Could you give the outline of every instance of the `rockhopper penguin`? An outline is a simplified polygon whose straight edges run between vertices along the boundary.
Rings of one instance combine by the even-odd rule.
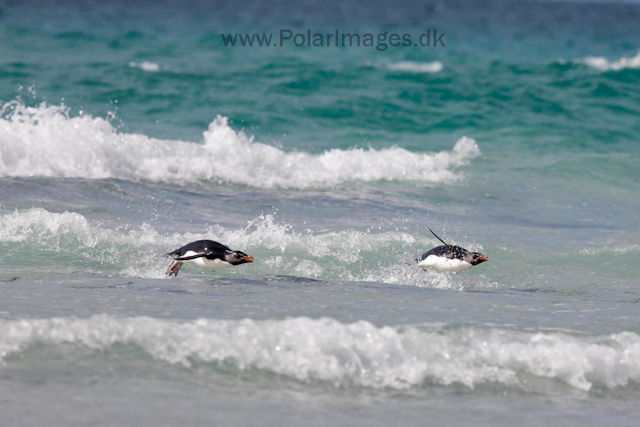
[[[235,251],[224,245],[211,240],[200,240],[188,244],[167,254],[175,259],[165,274],[170,276],[173,275],[177,276],[181,268],[184,263],[192,263],[202,268],[209,270],[218,270],[246,263],[250,263],[254,261],[253,257],[241,251]]]
[[[420,259],[416,259],[418,266],[424,269],[433,268],[440,272],[448,271],[449,272],[456,272],[466,270],[477,264],[488,261],[488,256],[475,252],[470,252],[462,247],[449,245],[441,239],[429,228],[433,235],[445,245],[438,246],[423,254]]]

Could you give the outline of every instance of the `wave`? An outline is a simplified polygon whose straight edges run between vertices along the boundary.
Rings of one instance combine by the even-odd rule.
[[[624,69],[636,69],[640,68],[640,51],[635,57],[629,58],[622,58],[617,61],[609,61],[603,57],[587,57],[579,61],[591,67],[604,71],[618,71]]]
[[[0,111],[0,177],[49,177],[97,179],[112,178],[135,181],[167,182],[180,184],[207,181],[239,184],[262,188],[324,188],[355,181],[403,180],[430,183],[454,183],[462,177],[454,171],[482,153],[473,139],[464,137],[457,141],[452,150],[429,154],[411,152],[396,146],[379,150],[356,148],[347,150],[331,149],[317,155],[301,152],[286,152],[276,147],[256,142],[243,132],[232,130],[226,117],[218,116],[204,133],[204,143],[156,139],[138,134],[119,133],[109,121],[85,115],[70,117],[67,107],[42,104],[38,107],[26,107],[15,100],[4,105]]]
[[[433,325],[378,327],[366,321],[344,324],[330,318],[313,319],[301,317],[278,320],[231,320],[201,319],[189,322],[180,322],[143,317],[123,318],[106,315],[96,315],[87,319],[67,318],[8,320],[0,320],[0,353],[4,363],[11,363],[11,354],[28,351],[30,346],[53,346],[72,345],[105,352],[117,352],[122,345],[137,346],[156,360],[188,367],[205,363],[215,368],[221,364],[239,369],[257,369],[304,381],[324,381],[340,386],[404,389],[435,384],[445,385],[460,384],[470,388],[486,383],[497,383],[513,387],[530,388],[530,377],[560,381],[577,389],[587,391],[594,386],[610,389],[640,383],[640,337],[631,331],[596,337],[574,336],[564,333],[524,332],[489,328]]]
[[[129,62],[129,64],[130,68],[138,68],[144,71],[149,72],[159,72],[161,68],[159,64],[157,63],[152,62],[148,61],[143,61],[139,63],[134,61]]]
[[[386,64],[386,68],[391,71],[405,72],[416,73],[430,73],[432,74],[437,73],[443,70],[443,66],[442,62],[438,61],[424,63],[409,61],[402,61],[398,62],[391,62]]]
[[[35,268],[61,274],[75,273],[109,275],[131,278],[162,279],[169,263],[164,254],[189,242],[201,239],[216,240],[253,255],[257,261],[251,265],[218,273],[207,273],[187,265],[184,269],[184,275],[250,275],[256,278],[277,275],[290,275],[332,281],[366,281],[399,285],[456,290],[499,289],[529,283],[534,273],[531,269],[532,254],[516,254],[503,248],[486,248],[472,241],[455,241],[472,251],[488,252],[494,261],[488,266],[492,273],[485,266],[460,274],[421,271],[413,260],[439,243],[431,234],[374,228],[367,230],[315,231],[297,228],[279,221],[275,214],[262,214],[235,228],[212,225],[194,232],[163,234],[149,224],[123,225],[114,229],[90,221],[83,215],[71,212],[57,213],[38,208],[0,214],[0,249],[3,253],[3,267],[26,270]],[[534,256],[535,262],[544,264],[552,276],[566,277],[566,265],[576,266],[582,271],[611,278],[611,268],[626,272],[639,245],[627,245],[580,249],[573,252]],[[594,267],[592,256],[605,257],[607,268]],[[520,267],[505,276],[503,269],[504,263],[514,263]]]
[[[109,274],[115,271],[120,275],[130,277],[160,278],[167,261],[161,256],[171,248],[180,246],[186,242],[177,236],[163,236],[147,224],[131,230],[122,229],[114,230],[91,224],[83,215],[70,212],[52,213],[38,207],[23,211],[18,211],[0,216],[0,244],[9,260],[3,267],[28,268],[36,259],[40,269],[44,267],[54,272],[75,272]],[[180,236],[186,240],[192,236]]]
[[[24,268],[38,255],[40,265],[62,273],[76,272],[100,274],[114,274],[125,277],[163,278],[168,262],[164,254],[191,241],[202,239],[217,240],[256,256],[256,262],[247,269],[233,269],[256,275],[295,274],[306,277],[348,281],[361,280],[439,288],[459,288],[474,285],[451,275],[422,271],[411,262],[428,248],[435,246],[438,242],[430,236],[414,235],[399,231],[370,232],[351,229],[337,232],[314,232],[310,230],[298,230],[288,224],[278,223],[274,215],[260,215],[243,227],[227,229],[219,225],[211,226],[199,233],[163,235],[147,223],[135,228],[129,226],[111,229],[90,222],[81,214],[69,212],[55,213],[39,207],[0,215],[0,247],[5,255],[5,267]],[[480,250],[480,246],[465,241],[464,245],[473,250]]]

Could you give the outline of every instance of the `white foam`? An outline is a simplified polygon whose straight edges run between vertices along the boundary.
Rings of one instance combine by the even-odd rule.
[[[148,61],[143,61],[139,63],[137,62],[131,61],[128,65],[133,68],[138,68],[148,72],[156,72],[160,71],[160,65],[156,63]]]
[[[585,64],[591,67],[604,71],[618,71],[623,69],[632,68],[636,69],[640,67],[640,51],[635,57],[629,58],[622,58],[617,61],[609,61],[603,57],[588,57],[580,60]]]
[[[86,246],[92,246],[96,244],[97,236],[94,230],[85,217],[80,214],[68,212],[60,213],[52,213],[40,208],[34,208],[24,211],[17,211],[0,217],[0,242],[15,242],[38,241],[50,243],[52,238],[59,238],[66,234],[72,234]]]
[[[415,264],[411,258],[407,257],[405,259],[396,261],[390,265],[385,265],[370,269],[363,269],[364,271],[353,278],[355,280],[378,282],[391,284],[412,286],[428,288],[462,290],[496,288],[500,288],[501,285],[484,276],[470,275],[463,273],[438,272],[432,269],[424,271]]]
[[[391,71],[405,72],[416,73],[430,73],[432,74],[437,73],[443,70],[443,66],[442,62],[438,61],[423,63],[419,62],[407,61],[401,61],[399,62],[391,62],[386,64],[387,69]]]
[[[369,232],[350,229],[337,232],[313,232],[309,230],[297,230],[287,224],[278,223],[273,215],[260,215],[243,227],[228,229],[218,225],[212,226],[198,233],[163,235],[147,224],[110,229],[89,222],[83,215],[68,212],[56,213],[39,208],[17,211],[0,216],[0,244],[5,244],[6,265],[14,265],[14,260],[28,257],[33,252],[41,254],[51,253],[67,256],[69,261],[61,264],[57,258],[52,258],[51,271],[66,272],[73,271],[89,273],[112,274],[128,277],[163,278],[169,261],[163,255],[189,242],[201,239],[215,240],[244,251],[256,257],[256,262],[243,269],[230,269],[232,274],[237,270],[245,274],[267,275],[295,273],[302,276],[334,280],[367,280],[430,287],[458,288],[469,286],[446,275],[426,273],[415,266],[413,259],[438,242],[431,237],[415,235],[400,231]],[[18,251],[9,256],[8,250]]]
[[[89,116],[70,117],[67,107],[42,105],[36,108],[28,107],[14,101],[3,106],[0,116],[0,177],[23,177],[28,176],[103,179],[110,178],[138,181],[185,183],[209,180],[234,183],[263,188],[314,188],[331,187],[352,181],[404,180],[428,183],[453,183],[462,177],[454,170],[482,153],[473,139],[464,137],[457,141],[452,150],[435,153],[417,153],[394,147],[379,150],[358,148],[346,150],[333,149],[317,155],[301,152],[286,152],[273,146],[255,142],[242,132],[233,131],[225,117],[218,116],[204,133],[204,143],[154,139],[144,135],[120,133],[106,120]]]
[[[185,237],[161,235],[149,225],[145,224],[127,231],[121,230],[113,230],[90,224],[84,216],[72,212],[52,213],[40,208],[33,208],[25,211],[18,211],[0,216],[0,244],[5,244],[6,267],[14,265],[23,267],[21,259],[30,259],[35,254],[53,253],[67,257],[66,261],[61,263],[53,257],[51,266],[46,266],[46,259],[40,259],[38,269],[46,268],[54,272],[78,272],[111,274],[115,271],[126,277],[136,277],[159,278],[163,277],[163,267],[166,271],[167,261],[162,255],[184,244]],[[21,245],[6,245],[19,242]]]
[[[595,385],[606,388],[622,387],[640,382],[640,335],[628,332],[596,337],[578,337],[562,333],[533,333],[473,327],[448,328],[442,325],[377,327],[367,321],[345,324],[329,318],[313,319],[302,317],[279,320],[226,320],[202,319],[190,322],[179,322],[142,317],[120,318],[107,315],[97,315],[87,319],[71,318],[0,320],[0,354],[5,363],[12,363],[8,356],[17,352],[25,352],[33,345],[74,345],[109,352],[115,344],[136,345],[157,360],[189,367],[195,362],[232,364],[238,369],[257,369],[305,381],[322,380],[341,386],[404,389],[433,383],[445,385],[460,384],[471,388],[484,383],[497,383],[528,388],[527,377],[531,376],[560,381],[579,390],[589,390]],[[130,351],[127,357],[134,357]]]

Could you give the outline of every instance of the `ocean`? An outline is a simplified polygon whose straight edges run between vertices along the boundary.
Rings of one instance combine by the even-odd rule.
[[[0,5],[0,414],[1,426],[162,426],[189,425],[254,426],[523,425],[635,426],[640,412],[640,217],[640,4],[633,2],[400,1],[392,6],[378,2],[211,1],[99,2],[1,0]],[[213,273],[186,264],[177,277],[167,278],[168,252],[199,238],[215,240],[252,255],[256,262]],[[488,255],[489,261],[457,274],[420,270],[414,260],[440,243],[428,228],[448,242]]]

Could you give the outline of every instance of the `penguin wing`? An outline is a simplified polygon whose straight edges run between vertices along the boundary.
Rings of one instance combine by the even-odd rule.
[[[173,257],[176,261],[186,261],[202,257],[205,257],[209,259],[215,259],[217,258],[224,259],[225,254],[232,250],[225,245],[209,240],[200,240],[188,244],[168,254]]]

